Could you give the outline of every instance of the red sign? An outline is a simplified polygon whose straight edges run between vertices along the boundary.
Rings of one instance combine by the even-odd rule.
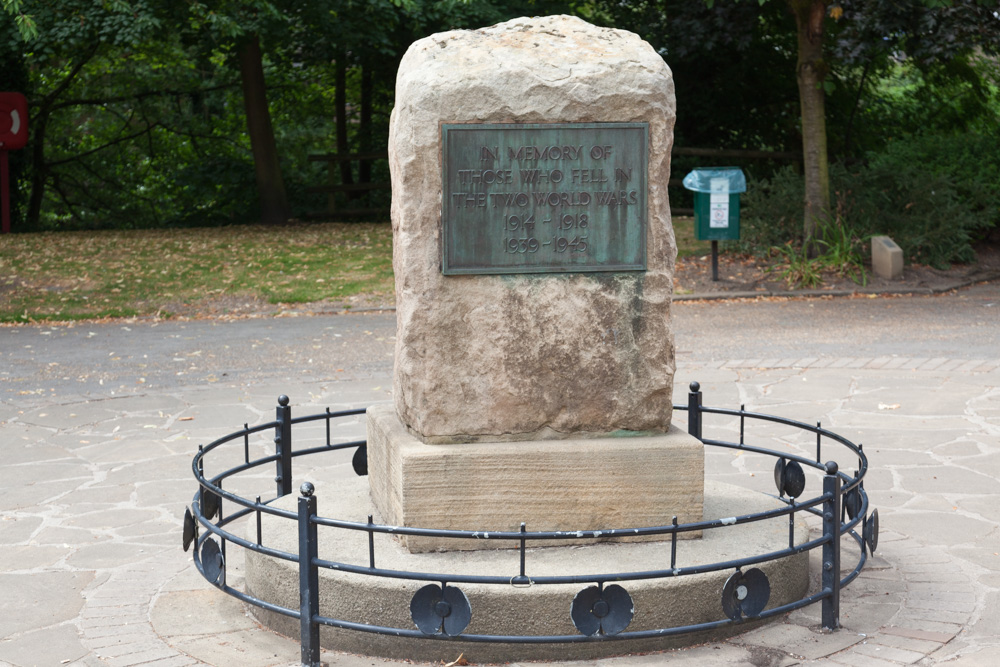
[[[27,144],[28,136],[28,107],[26,98],[21,93],[11,92],[0,92],[0,151],[7,151],[21,149]]]

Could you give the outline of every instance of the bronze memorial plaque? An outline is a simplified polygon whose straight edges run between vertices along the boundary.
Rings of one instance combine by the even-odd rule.
[[[445,275],[468,274],[542,273],[613,271],[641,271],[646,269],[647,166],[648,124],[640,123],[559,124],[443,124],[443,237],[442,270]]]

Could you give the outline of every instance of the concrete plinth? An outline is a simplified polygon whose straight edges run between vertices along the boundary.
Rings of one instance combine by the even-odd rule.
[[[897,280],[902,276],[903,268],[903,251],[889,236],[876,236],[871,239],[872,266],[873,272],[880,277],[891,280]]]
[[[673,516],[681,523],[701,520],[704,497],[704,448],[701,442],[674,426],[665,434],[614,437],[439,445],[425,444],[405,429],[391,406],[375,406],[368,410],[368,460],[372,501],[382,517],[392,525],[455,530],[517,531],[522,521],[530,531],[606,530],[670,524]],[[400,536],[411,552],[453,549],[489,549],[518,546],[495,542]],[[650,539],[646,538],[608,537],[609,541]],[[700,537],[700,533],[682,533],[683,538]],[[550,544],[569,544],[582,542],[561,540]]]
[[[487,644],[456,641],[445,642],[322,628],[321,643],[326,648],[365,655],[435,661],[462,653],[472,663],[536,659],[580,659],[658,650],[716,639],[754,626],[746,623],[711,632],[643,640],[552,644]],[[470,601],[473,616],[465,634],[577,635],[569,614],[573,597],[592,583],[521,588],[505,585],[458,585]],[[734,570],[657,580],[619,582],[633,598],[635,615],[626,631],[653,629],[725,619],[721,605],[723,585]],[[409,614],[411,597],[425,582],[354,575],[339,571],[320,569],[320,615],[344,620],[400,628],[415,628]],[[671,544],[645,542],[528,549],[526,561],[527,576],[605,574],[669,568]],[[411,554],[388,536],[378,535],[374,543],[378,568],[447,574],[518,575],[519,553],[511,550]],[[787,546],[788,522],[782,519],[706,531],[703,539],[680,542],[677,551],[677,565],[683,567],[722,561],[779,550]],[[270,602],[295,609],[299,607],[298,564],[246,552],[246,583],[248,592]],[[319,514],[363,521],[371,509],[364,479],[332,482],[315,481]],[[772,589],[768,609],[803,597],[808,585],[808,553],[758,565],[767,575]],[[777,506],[774,498],[729,485],[706,483],[706,515],[722,517],[758,511]],[[367,534],[319,527],[319,558],[364,566],[368,564]],[[264,515],[262,531],[268,546],[297,552],[296,522]],[[263,624],[283,634],[298,638],[299,620],[254,608],[249,609]],[[295,495],[278,500],[274,505],[294,510]],[[803,542],[808,531],[800,521],[796,527],[796,542]]]

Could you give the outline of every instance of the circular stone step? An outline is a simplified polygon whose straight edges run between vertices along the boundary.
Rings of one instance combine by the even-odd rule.
[[[758,623],[746,622],[713,631],[648,639],[551,644],[496,644],[403,637],[321,627],[321,643],[324,648],[373,656],[434,661],[461,653],[471,662],[594,658],[667,649],[716,639],[748,630]],[[516,635],[579,635],[570,618],[571,601],[589,584],[532,586],[528,588],[457,583],[471,604],[471,619],[465,634]],[[634,617],[626,632],[671,627],[726,619],[721,603],[723,587],[734,570],[662,579],[618,582],[634,601]],[[357,575],[320,568],[320,614],[330,618],[390,627],[414,628],[409,604],[417,590],[429,582]],[[604,574],[669,568],[671,549],[669,541],[653,543],[612,543],[527,549],[527,576]],[[787,547],[788,522],[783,518],[705,531],[702,539],[678,541],[676,565],[681,567],[725,561],[776,551]],[[474,575],[520,574],[518,549],[411,554],[388,535],[375,535],[376,566],[383,569]],[[299,607],[298,564],[246,551],[246,592],[274,604],[294,609]],[[314,479],[319,515],[363,522],[373,513],[365,477],[326,483]],[[705,519],[740,515],[779,507],[780,503],[771,496],[708,480],[705,484]],[[754,566],[764,571],[772,588],[767,609],[802,598],[808,586],[808,552]],[[369,565],[367,533],[318,526],[320,559],[364,566]],[[266,546],[294,553],[298,550],[297,522],[263,514],[262,532]],[[299,620],[253,607],[249,611],[264,625],[292,638],[299,635]],[[274,501],[273,506],[296,510],[296,494]],[[803,520],[796,521],[796,544],[805,541],[808,530]]]

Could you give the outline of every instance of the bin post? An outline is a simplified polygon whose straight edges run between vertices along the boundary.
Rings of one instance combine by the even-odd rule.
[[[822,628],[832,630],[839,628],[840,591],[841,582],[840,575],[840,555],[841,481],[838,474],[838,464],[832,461],[826,463],[826,474],[823,480],[823,490],[826,497],[823,504],[823,535],[826,540],[822,550],[822,587],[825,594],[822,603]]]

